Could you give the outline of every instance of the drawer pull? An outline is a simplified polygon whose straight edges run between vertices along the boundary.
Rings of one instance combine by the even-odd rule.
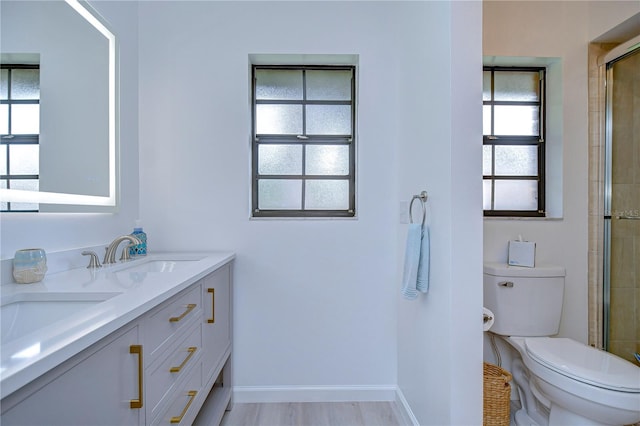
[[[207,292],[211,293],[212,297],[212,311],[211,318],[207,319],[207,323],[215,323],[215,289],[213,288],[209,288],[208,287]]]
[[[177,322],[181,320],[182,319],[193,310],[196,306],[196,304],[189,304],[188,303],[187,308],[180,316],[176,317],[172,317],[168,320],[171,322]]]
[[[143,364],[142,345],[130,345],[130,354],[138,354],[138,393],[139,399],[130,399],[130,409],[138,409],[143,407]]]
[[[188,392],[187,394],[190,398],[188,402],[184,408],[180,416],[171,418],[170,423],[173,424],[180,423],[188,410],[194,399],[197,394],[197,391],[193,390]]]
[[[170,370],[171,373],[176,373],[181,371],[181,370],[186,364],[194,354],[197,349],[197,347],[190,347],[186,350],[188,351],[188,355],[178,367],[171,367]]]

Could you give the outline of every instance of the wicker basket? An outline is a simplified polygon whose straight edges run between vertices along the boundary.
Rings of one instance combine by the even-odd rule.
[[[510,422],[510,400],[511,388],[509,383],[512,378],[511,374],[507,371],[495,365],[484,362],[483,379],[483,426],[509,426]]]

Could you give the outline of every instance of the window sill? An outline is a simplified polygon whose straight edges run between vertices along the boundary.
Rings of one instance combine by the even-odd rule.
[[[505,216],[487,216],[482,218],[486,221],[500,221],[504,220],[511,221],[517,220],[518,221],[561,221],[565,219],[562,217],[527,217]]]
[[[357,214],[356,216],[334,217],[297,217],[275,216],[250,216],[249,219],[251,221],[313,221],[345,221],[356,220],[358,219]]]

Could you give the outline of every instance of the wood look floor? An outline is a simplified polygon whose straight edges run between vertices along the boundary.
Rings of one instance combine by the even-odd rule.
[[[401,417],[394,402],[360,402],[306,403],[237,403],[233,405],[233,409],[224,415],[221,426],[402,426]]]

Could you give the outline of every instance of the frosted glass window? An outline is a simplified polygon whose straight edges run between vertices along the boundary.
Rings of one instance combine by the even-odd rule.
[[[258,104],[256,107],[256,134],[291,134],[295,135],[302,134],[302,105],[286,105]]]
[[[351,217],[355,215],[355,161],[354,157],[355,67],[351,66],[275,66],[254,65],[253,70],[254,81],[253,106],[252,176],[252,217]]]
[[[39,174],[39,145],[10,145],[9,149],[10,161],[10,166],[9,175],[35,175]]]
[[[307,117],[307,128],[306,133],[310,135],[351,135],[351,107],[348,105],[307,105],[306,109]]]
[[[268,210],[272,209],[277,210],[294,210],[301,209],[301,200],[302,180],[297,180],[262,179],[258,181],[258,209]]]
[[[6,69],[0,69],[0,99],[5,100],[9,99],[8,98],[8,70]]]
[[[539,72],[515,71],[502,72],[500,71],[495,71],[494,80],[494,100],[499,101],[539,101]]]
[[[306,149],[306,174],[311,175],[349,175],[349,147],[342,145],[309,145]]]
[[[538,170],[538,151],[537,147],[532,145],[521,146],[495,145],[495,175],[533,176],[537,176]]]
[[[39,113],[40,109],[38,104],[12,104],[11,131],[13,135],[28,134],[39,134]]]
[[[499,180],[495,182],[494,205],[494,209],[499,210],[536,210],[538,205],[537,182],[529,180]]]
[[[490,145],[484,145],[483,148],[483,175],[491,175],[492,173],[492,160],[493,162],[492,146]]]
[[[487,105],[483,105],[483,135],[491,135],[491,119],[492,121],[491,112],[491,106]]]
[[[352,72],[348,70],[334,71],[318,71],[310,70],[306,72],[307,99],[312,100],[351,100],[351,78]]]
[[[349,206],[349,180],[307,180],[305,190],[306,197],[305,200],[305,209],[311,209],[334,210],[346,210]]]
[[[4,201],[0,203],[0,211],[7,211],[9,210],[9,206],[8,202],[4,202]],[[6,189],[7,187],[7,181],[5,180],[1,180],[0,183],[0,189]]]
[[[483,71],[483,100],[491,100],[491,72],[489,71]]]
[[[490,210],[491,208],[491,201],[492,189],[491,180],[486,179],[484,180],[483,181],[483,209],[486,210]]]
[[[39,181],[36,179],[11,179],[10,182],[10,187],[13,189],[22,190],[35,191],[39,191]]]
[[[302,146],[298,145],[260,145],[258,151],[258,173],[262,175],[268,174],[273,175],[298,175],[302,174]]]
[[[539,135],[539,107],[526,105],[495,105],[494,108],[495,117],[494,128],[494,135],[512,135],[535,136]]]
[[[517,68],[486,66],[483,70],[483,151],[483,204],[486,215],[497,216],[544,216],[544,191],[544,187],[539,188],[539,182],[544,179],[544,171],[545,145],[540,141],[545,139],[543,117],[540,113],[544,110],[545,76],[546,70],[541,67],[527,67]]]
[[[17,100],[36,100],[40,98],[39,77],[39,70],[35,69],[13,69],[11,75],[11,98]]]
[[[11,205],[10,211],[38,211],[38,209],[39,205],[34,203],[33,203],[12,202]]]
[[[5,135],[9,133],[8,122],[9,106],[5,104],[1,105],[0,106],[0,134],[5,134]]]
[[[18,190],[35,191],[39,191],[39,181],[34,179],[15,179],[10,181],[10,188]],[[10,210],[13,211],[32,210],[30,211],[38,210],[39,206],[37,203],[31,203],[11,202],[10,206]],[[6,210],[5,206],[2,207]]]
[[[256,99],[261,100],[301,100],[303,97],[303,79],[301,70],[281,70],[257,69],[255,73],[256,79]]]
[[[38,211],[39,205],[34,203],[24,203],[12,202],[11,205],[11,211]]]
[[[4,175],[8,174],[7,171],[7,152],[8,146],[6,145],[0,145],[0,175]]]

